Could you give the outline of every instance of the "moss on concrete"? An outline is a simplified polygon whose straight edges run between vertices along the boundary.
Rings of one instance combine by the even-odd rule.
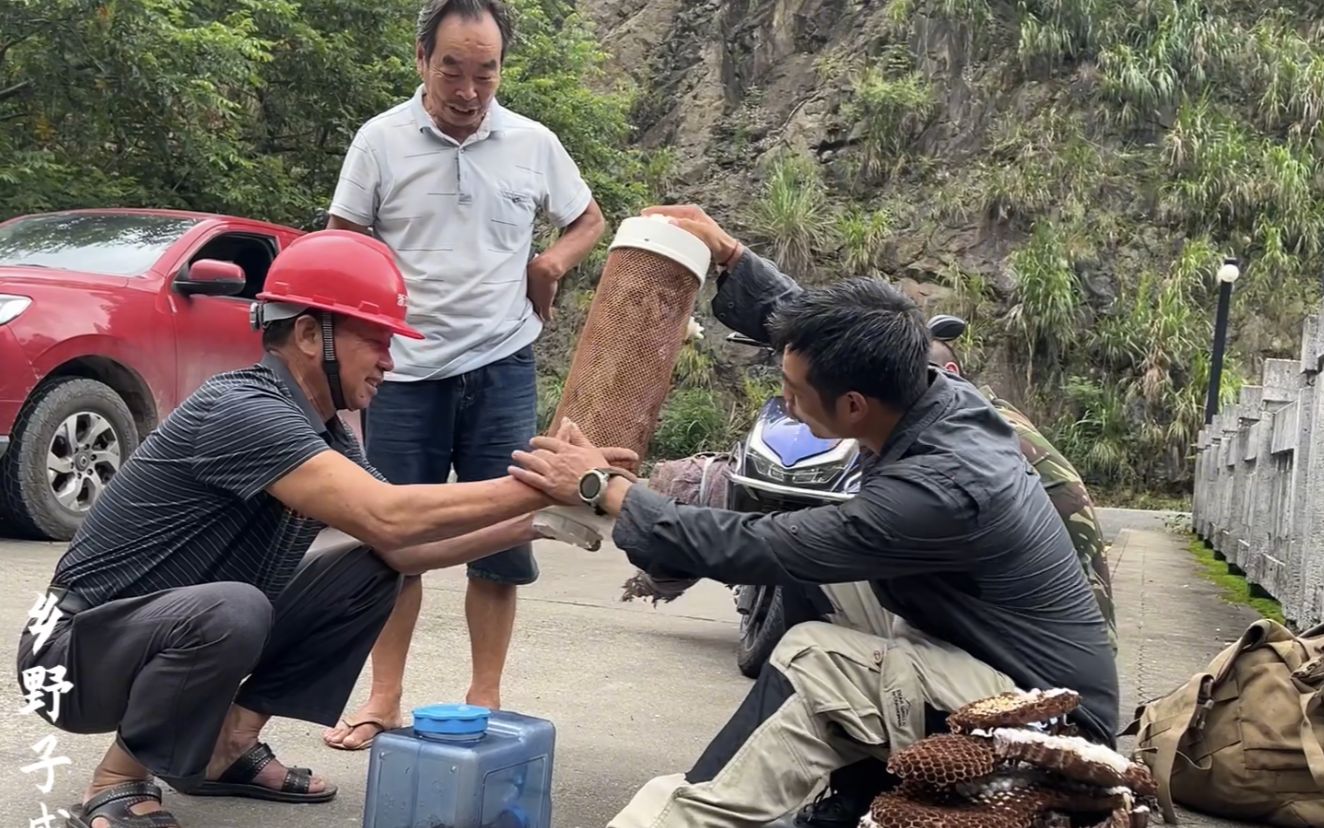
[[[1188,544],[1189,549],[1200,565],[1202,574],[1210,581],[1220,588],[1224,599],[1231,603],[1249,606],[1262,616],[1281,623],[1285,622],[1280,603],[1249,583],[1244,577],[1232,571],[1227,562],[1218,558],[1212,549],[1208,548],[1201,539],[1192,535]]]

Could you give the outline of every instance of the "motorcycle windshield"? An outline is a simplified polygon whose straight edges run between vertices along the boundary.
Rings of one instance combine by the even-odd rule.
[[[807,426],[790,416],[786,409],[784,399],[777,397],[769,401],[764,410],[760,439],[777,457],[783,467],[791,467],[812,457],[828,452],[840,444],[840,439],[823,439],[815,437]]]

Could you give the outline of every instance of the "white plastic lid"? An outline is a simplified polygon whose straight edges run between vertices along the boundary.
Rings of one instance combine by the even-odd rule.
[[[672,223],[664,216],[633,216],[622,221],[609,248],[628,247],[647,250],[675,261],[693,273],[702,288],[711,264],[711,253],[704,242],[689,232]]]

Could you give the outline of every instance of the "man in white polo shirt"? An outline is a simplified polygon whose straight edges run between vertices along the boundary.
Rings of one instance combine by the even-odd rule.
[[[603,216],[575,163],[549,128],[501,106],[495,99],[512,30],[509,11],[500,0],[426,0],[418,18],[416,61],[422,82],[413,97],[366,122],[348,150],[330,210],[330,226],[375,234],[394,250],[410,289],[409,321],[426,339],[393,345],[394,368],[364,419],[367,457],[393,484],[446,482],[453,468],[460,482],[504,476],[514,451],[525,448],[536,430],[536,381],[533,346],[551,312],[558,280],[586,257],[604,232]],[[533,582],[539,573],[530,546],[524,545],[470,563],[466,608],[473,665],[468,703],[500,707],[500,682],[514,622],[517,586]],[[422,598],[418,577],[407,579],[394,611],[374,649],[372,692],[362,709],[325,734],[332,747],[361,750],[378,732],[401,724],[401,693],[407,652]],[[531,259],[535,215],[540,211],[563,232],[555,244]]]

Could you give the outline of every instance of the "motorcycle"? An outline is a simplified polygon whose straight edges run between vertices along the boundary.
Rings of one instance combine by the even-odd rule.
[[[862,475],[858,443],[852,439],[827,439],[815,437],[807,426],[790,416],[783,397],[779,395],[765,401],[746,436],[731,449],[732,469],[727,492],[728,509],[764,513],[780,512],[846,501],[858,493]],[[733,585],[735,607],[740,616],[737,664],[743,676],[756,678],[786,630],[785,605],[780,586]],[[933,339],[950,342],[960,338],[968,324],[958,317],[941,313],[929,319],[928,326]],[[769,345],[735,332],[727,337],[728,342],[756,347],[772,353]]]

